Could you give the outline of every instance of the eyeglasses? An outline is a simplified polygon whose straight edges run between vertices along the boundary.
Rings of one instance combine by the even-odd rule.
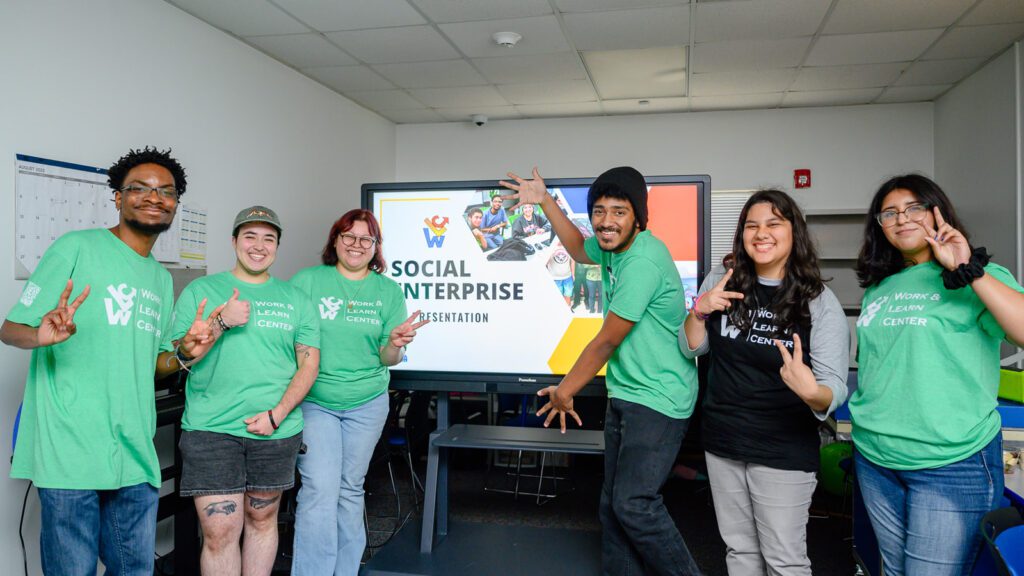
[[[149,196],[152,192],[156,192],[161,199],[165,199],[178,200],[179,194],[174,186],[152,187],[142,185],[134,184],[123,187],[118,190],[124,194]]]
[[[376,244],[376,238],[365,236],[359,236],[349,233],[343,233],[340,237],[344,246],[354,246],[358,240],[359,248],[368,249],[372,247]]]
[[[897,224],[899,215],[904,214],[908,220],[915,222],[920,222],[925,219],[930,206],[924,203],[920,203],[909,206],[901,211],[891,209],[883,211],[875,215],[876,219],[881,226],[886,228],[891,227]]]

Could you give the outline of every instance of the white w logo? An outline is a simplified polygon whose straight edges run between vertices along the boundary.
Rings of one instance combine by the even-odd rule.
[[[861,314],[857,321],[856,325],[865,327],[870,325],[874,318],[888,300],[890,296],[883,296],[870,303],[867,307]]]
[[[721,316],[721,336],[735,339],[740,334],[740,330],[729,322],[729,318],[728,315],[723,313]]]
[[[113,298],[104,298],[108,321],[112,325],[117,325],[126,326],[130,318],[134,299],[137,292],[135,288],[128,289],[127,284],[123,283],[116,288],[112,285],[108,285],[107,291]],[[116,312],[113,307],[115,300],[119,308]]]
[[[320,313],[322,319],[335,319],[343,300],[331,296],[331,297],[320,298],[322,303],[319,306]]]

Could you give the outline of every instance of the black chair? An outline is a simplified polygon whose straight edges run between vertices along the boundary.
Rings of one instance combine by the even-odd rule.
[[[980,524],[979,529],[994,559],[1000,576],[1019,576],[1024,575],[1024,518],[1019,510],[1011,506],[994,510],[985,515]]]

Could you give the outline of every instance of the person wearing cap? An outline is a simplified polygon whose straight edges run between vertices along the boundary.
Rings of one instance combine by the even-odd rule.
[[[595,236],[587,239],[557,206],[535,167],[531,181],[509,172],[512,182],[501,181],[519,204],[540,204],[562,243],[576,261],[600,266],[605,306],[602,327],[558,386],[550,386],[537,392],[549,400],[537,414],[546,414],[545,427],[557,416],[563,433],[566,427],[566,415],[583,424],[573,408],[573,398],[607,362],[606,381],[609,399],[605,422],[605,470],[599,513],[602,526],[602,573],[606,575],[647,574],[672,575],[701,574],[658,493],[668,477],[694,408],[697,392],[696,364],[685,359],[677,345],[677,332],[685,317],[684,294],[678,271],[665,244],[647,231],[647,187],[642,175],[631,167],[618,167],[602,173],[588,189],[587,206]]]
[[[231,270],[196,279],[183,290],[176,305],[172,337],[181,333],[203,299],[218,302],[230,295],[215,323],[217,341],[203,361],[191,368],[186,387],[186,401],[180,444],[183,466],[179,488],[181,497],[193,496],[203,534],[201,565],[203,574],[271,574],[278,544],[277,517],[281,492],[293,486],[296,457],[302,443],[303,417],[296,408],[308,392],[318,372],[320,339],[319,324],[310,300],[288,283],[274,278],[268,273],[276,257],[282,229],[277,213],[267,207],[255,206],[240,211],[234,221],[232,240],[237,262]]]
[[[161,472],[153,441],[156,425],[154,374],[162,378],[201,358],[212,342],[209,324],[188,318],[176,344],[167,339],[173,303],[172,277],[150,252],[160,233],[170,227],[187,183],[183,166],[166,151],[148,147],[129,151],[107,170],[119,221],[112,228],[71,231],[57,239],[44,253],[0,330],[0,341],[15,347],[32,350],[18,435],[10,475],[36,483],[40,502],[40,559],[45,575],[95,573],[98,559],[109,573],[136,576],[153,574],[158,502]]]

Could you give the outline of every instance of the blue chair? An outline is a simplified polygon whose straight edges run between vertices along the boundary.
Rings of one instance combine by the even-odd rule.
[[[981,521],[979,528],[995,561],[996,567],[1001,576],[1024,576],[1024,519],[1016,508],[1007,507],[997,509],[986,514]]]
[[[18,410],[14,424],[12,436],[12,449],[11,447],[12,456],[16,446],[17,438],[19,430],[20,420],[23,404],[20,404]]]

